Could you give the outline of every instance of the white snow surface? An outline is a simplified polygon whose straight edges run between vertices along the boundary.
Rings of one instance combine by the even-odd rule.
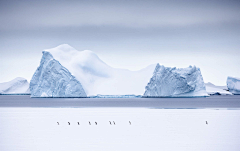
[[[209,82],[207,83],[205,83],[207,93],[210,95],[216,95],[214,94],[223,95],[232,95],[232,93],[228,91],[226,91],[227,87],[228,86],[217,86]]]
[[[234,94],[240,94],[240,78],[232,77],[229,76],[227,79],[227,86],[230,92]]]
[[[64,44],[52,49],[45,50],[45,52],[50,52],[55,60],[60,61],[61,65],[68,69],[71,74],[82,84],[83,88],[88,96],[95,96],[99,94],[104,95],[141,95],[144,93],[144,89],[152,75],[156,64],[151,65],[141,70],[137,71],[132,71],[125,69],[112,68],[105,63],[93,52],[89,50],[79,51],[70,46],[66,44]]]
[[[134,108],[0,108],[0,151],[7,151],[82,151],[165,151],[240,151],[240,146],[239,142],[240,138],[240,110],[228,110],[222,109],[218,110],[210,109],[156,109]]]
[[[165,67],[162,65],[157,64],[156,68],[150,81],[146,87],[146,90],[144,94],[144,97],[177,97],[195,97],[208,96],[203,79],[201,73],[200,69],[195,67],[190,66],[187,68],[177,68]]]
[[[25,78],[19,77],[16,78],[8,82],[0,83],[0,94],[30,94],[29,85],[28,81]]]

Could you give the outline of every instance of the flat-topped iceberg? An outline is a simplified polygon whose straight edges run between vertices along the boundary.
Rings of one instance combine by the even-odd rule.
[[[152,90],[148,89],[145,91],[145,86],[152,87],[148,83],[152,76],[153,72],[157,74],[158,64],[152,64],[143,69],[136,71],[132,71],[125,69],[112,68],[102,61],[96,54],[89,50],[79,51],[66,44],[64,44],[55,48],[44,50],[41,62],[30,83],[31,96],[34,97],[102,97],[138,97],[143,95],[148,96],[159,96],[158,92],[153,95]],[[158,82],[153,85],[160,84],[162,85],[156,87],[161,87],[161,91],[165,93],[165,96],[181,95],[196,96],[201,96],[205,95],[205,88],[200,71],[200,70],[194,67],[193,67],[182,70],[178,69],[174,70],[174,74],[178,74],[181,78],[174,80],[175,88],[174,92],[170,89],[171,85],[163,85]],[[182,83],[184,76],[188,82]],[[150,81],[151,84],[154,81]]]
[[[23,94],[27,95],[25,94],[30,94],[29,85],[28,81],[26,79],[19,77],[17,78],[16,78],[8,82],[0,83],[0,94]]]
[[[208,96],[202,76],[199,68],[194,67],[190,66],[187,68],[177,68],[165,67],[162,65],[157,64],[157,65],[154,72],[152,77],[147,85],[145,89],[144,97],[197,97]]]
[[[227,86],[230,93],[231,91],[231,93],[240,95],[240,78],[232,77],[228,77],[227,80]]]

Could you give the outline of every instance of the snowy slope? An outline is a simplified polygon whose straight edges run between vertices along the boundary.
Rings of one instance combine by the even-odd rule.
[[[166,97],[173,96],[171,97],[177,96],[181,97],[182,96],[186,96],[184,97],[191,96],[208,96],[206,92],[206,91],[203,79],[199,68],[194,67],[190,66],[187,68],[175,68],[165,67],[162,65],[157,64],[157,65],[153,74],[153,76],[148,84],[145,89],[144,97]]]
[[[28,81],[26,79],[19,77],[17,78],[16,78],[8,82],[2,83],[0,83],[0,94],[30,94],[29,85]]]
[[[86,97],[86,94],[82,87],[81,83],[72,76],[70,72],[65,68],[56,60],[53,57],[49,52],[44,51],[40,65],[36,71],[35,72],[30,82],[31,97]]]
[[[50,52],[54,58],[60,62],[64,67],[68,69],[71,74],[76,77],[76,78],[82,85],[85,91],[88,96],[93,95],[101,94],[102,95],[128,95],[126,94],[142,95],[144,92],[144,88],[147,84],[155,68],[155,64],[138,71],[129,71],[131,70],[113,68],[109,66],[101,60],[99,58],[96,54],[89,50],[79,51],[66,44],[64,44],[52,49],[45,50],[46,52]]]
[[[240,78],[232,77],[228,77],[227,80],[227,86],[230,92],[234,94],[240,94]]]
[[[210,95],[232,95],[232,93],[227,91],[226,92],[227,86],[216,86],[213,84],[209,82],[207,83],[205,83],[207,93]]]

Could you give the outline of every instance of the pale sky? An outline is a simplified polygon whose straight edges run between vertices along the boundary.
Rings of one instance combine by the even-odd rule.
[[[183,0],[163,1],[151,0],[141,1],[137,0],[101,1],[67,1],[63,0],[57,1],[54,0],[50,1],[45,0],[37,1],[24,0],[16,1],[7,0],[9,1],[0,0],[0,82],[10,81],[16,77],[23,77],[30,80],[40,62],[42,50],[55,47],[61,44],[68,44],[80,51],[88,49],[93,51],[105,62],[112,67],[121,68],[126,68],[132,70],[138,70],[154,63],[159,63],[166,66],[175,67],[187,67],[190,65],[195,65],[200,68],[205,82],[211,82],[217,85],[226,85],[227,76],[231,76],[240,77],[240,1],[206,0]]]

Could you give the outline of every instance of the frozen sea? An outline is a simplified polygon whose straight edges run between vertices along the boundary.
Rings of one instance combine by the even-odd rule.
[[[240,151],[240,96],[213,96],[205,98],[122,98],[120,99],[108,98],[36,98],[32,99],[28,96],[0,95],[0,151],[34,151],[39,150],[50,151],[81,150],[100,151],[117,150],[121,151],[126,150],[133,151],[137,150],[152,151],[166,150],[199,151],[207,150],[214,151],[224,151],[228,150],[235,151]]]

